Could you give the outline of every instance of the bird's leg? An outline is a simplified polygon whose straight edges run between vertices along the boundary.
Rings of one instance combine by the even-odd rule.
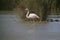
[[[31,22],[31,17],[30,20]]]
[[[34,18],[33,21],[34,23]]]
[[[31,17],[29,21],[31,22]]]

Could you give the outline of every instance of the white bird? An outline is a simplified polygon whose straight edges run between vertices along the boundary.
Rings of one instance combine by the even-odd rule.
[[[35,19],[35,18],[39,19],[40,17],[34,13],[29,13],[29,9],[28,8],[24,9],[27,11],[26,18],[31,19]]]

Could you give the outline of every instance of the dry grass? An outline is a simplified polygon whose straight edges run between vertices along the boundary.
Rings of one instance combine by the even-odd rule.
[[[33,24],[47,24],[49,22],[47,21],[37,21],[39,20],[35,21],[28,21],[30,20],[26,21],[23,20],[24,23],[26,23],[30,24],[28,23]]]

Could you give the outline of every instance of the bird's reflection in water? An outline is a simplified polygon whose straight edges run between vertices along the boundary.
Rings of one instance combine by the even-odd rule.
[[[31,23],[30,26],[29,31],[28,29],[28,33],[34,33],[32,32],[36,31],[36,27],[35,26],[36,24],[35,23]]]

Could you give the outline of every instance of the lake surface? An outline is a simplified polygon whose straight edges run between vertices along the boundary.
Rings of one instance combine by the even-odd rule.
[[[17,15],[13,15],[7,14],[9,15],[5,14],[7,15],[0,15],[0,40],[60,40],[60,22],[49,22],[45,24],[38,24],[32,23],[30,24],[31,23],[26,23],[21,20],[20,19],[20,23],[18,20],[16,16]]]

